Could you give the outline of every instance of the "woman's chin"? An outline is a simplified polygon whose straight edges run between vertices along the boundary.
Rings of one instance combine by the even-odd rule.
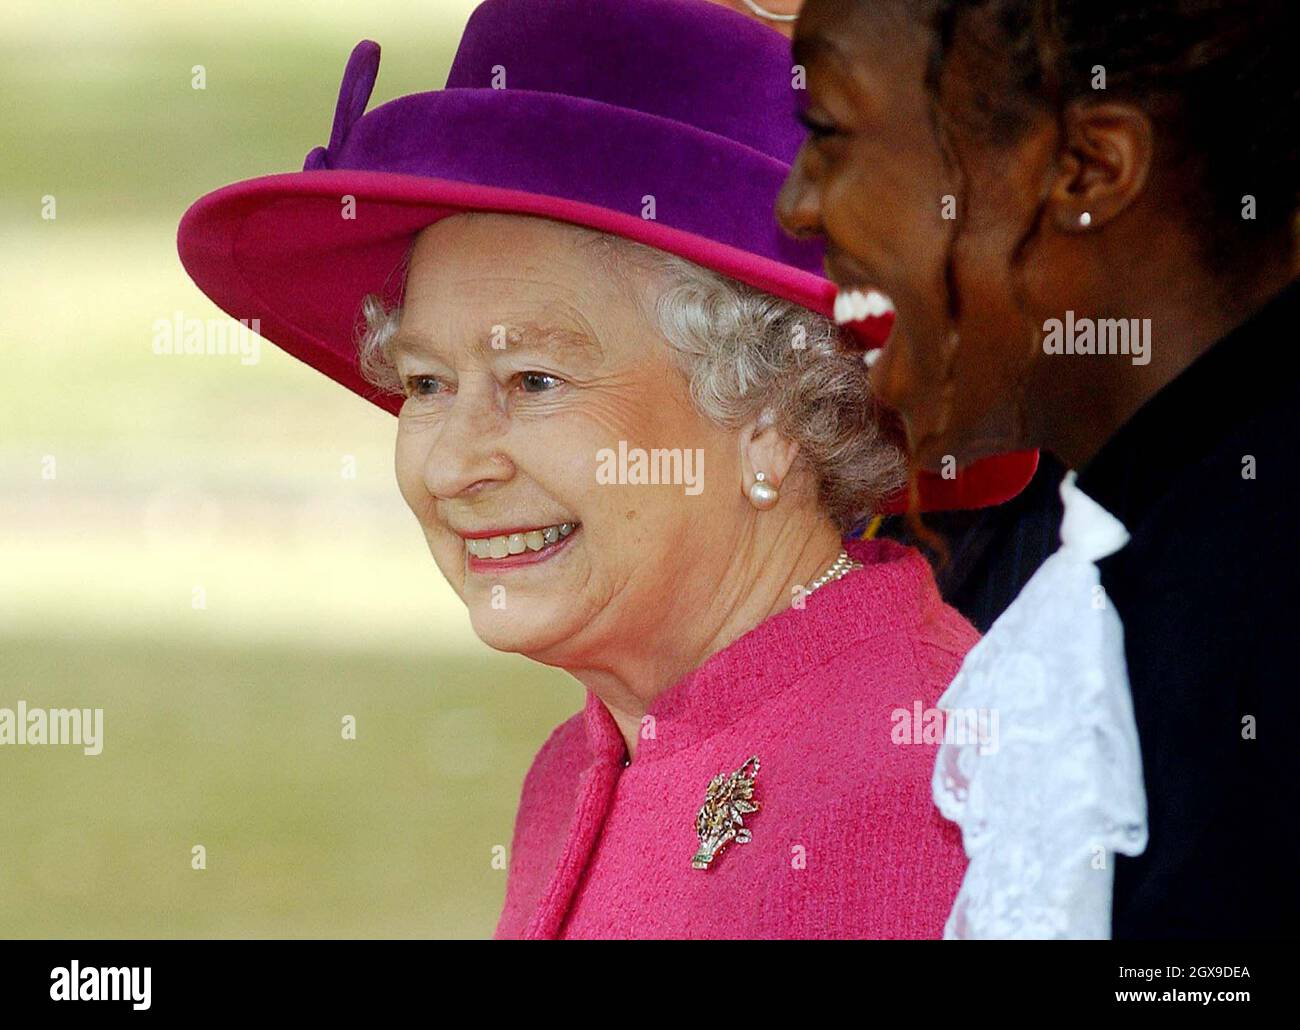
[[[1012,413],[1007,408],[988,412],[978,419],[971,420],[967,413],[959,411],[950,416],[944,432],[930,434],[915,452],[918,465],[930,471],[944,475],[954,463],[957,468],[964,468],[979,460],[1032,447],[1017,431]]]
[[[555,617],[535,600],[530,600],[528,612],[492,607],[490,602],[468,607],[472,629],[483,643],[497,651],[530,655],[546,652],[568,636],[567,627],[560,621],[566,613],[562,612],[553,613]]]

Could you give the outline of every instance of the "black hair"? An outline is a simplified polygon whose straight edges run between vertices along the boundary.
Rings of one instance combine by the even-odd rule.
[[[1300,57],[1293,52],[1300,37],[1300,0],[903,0],[929,22],[933,37],[925,77],[936,138],[952,174],[958,201],[951,239],[963,234],[970,177],[956,140],[972,131],[997,145],[1015,142],[1033,115],[1046,111],[1064,127],[1064,111],[1072,102],[1098,98],[1127,100],[1147,111],[1168,157],[1186,167],[1186,194],[1169,199],[1182,206],[1183,221],[1199,236],[1204,266],[1226,279],[1248,281],[1263,267],[1295,264],[1300,191]],[[944,102],[941,85],[946,60],[957,46],[969,47],[978,69],[969,101],[959,110]],[[920,521],[917,488],[919,465],[910,461],[908,526],[912,540],[937,557],[940,571],[948,559],[942,536]],[[951,248],[945,268],[947,316],[954,327],[961,322],[963,304]],[[1042,208],[1012,249],[1011,265],[1020,268],[1038,238]],[[1022,311],[1026,308],[1023,282],[1011,285]],[[1255,218],[1243,217],[1244,197],[1254,197]],[[1098,68],[1105,70],[1105,93],[1093,86]],[[944,369],[945,392],[954,385]],[[955,360],[955,345],[945,360]]]
[[[939,75],[967,15],[985,16],[975,37],[990,49],[1004,89],[995,97],[981,84],[976,99],[992,139],[1012,140],[1031,109],[1045,109],[1059,117],[1070,102],[1099,96],[1133,101],[1148,113],[1174,158],[1186,164],[1191,192],[1181,199],[1189,225],[1199,229],[1207,267],[1239,274],[1262,263],[1293,260],[1297,210],[1300,206],[1300,94],[1300,5],[1294,0],[929,0],[935,35],[927,83],[937,102]],[[1242,217],[1246,196],[1254,197],[1255,218]],[[1104,69],[1105,93],[1093,86],[1098,68]]]

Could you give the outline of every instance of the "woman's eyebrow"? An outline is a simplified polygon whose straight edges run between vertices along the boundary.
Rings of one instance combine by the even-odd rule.
[[[503,326],[494,326],[485,339],[483,345],[488,352],[515,351],[540,352],[559,357],[564,356],[581,359],[594,360],[603,356],[604,350],[594,335],[567,327],[545,325],[534,323],[523,323]]]
[[[395,357],[400,354],[417,355],[428,355],[437,353],[437,342],[434,337],[411,329],[398,328],[389,341],[386,348],[391,355]]]
[[[479,337],[477,348],[488,357],[494,353],[526,351],[589,359],[597,359],[603,356],[604,350],[594,336],[571,328],[530,323],[492,325]],[[441,341],[436,336],[412,329],[399,328],[389,342],[388,350],[395,358],[398,354],[433,356],[441,354]]]

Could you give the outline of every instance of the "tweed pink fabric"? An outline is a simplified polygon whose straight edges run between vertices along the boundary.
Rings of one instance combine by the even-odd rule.
[[[973,627],[940,600],[928,565],[917,552],[889,541],[845,542],[865,566],[768,620],[714,656],[655,700],[631,764],[624,768],[625,744],[604,703],[588,692],[585,708],[555,729],[536,757],[523,785],[497,938],[939,938],[966,865],[959,832],[936,812],[929,795],[935,743],[895,742],[906,726],[896,713],[931,709],[978,637]],[[730,843],[707,871],[690,866],[698,844],[694,822],[712,776],[733,772],[755,753],[762,763],[754,785],[759,811],[744,818],[754,837],[748,845]]]

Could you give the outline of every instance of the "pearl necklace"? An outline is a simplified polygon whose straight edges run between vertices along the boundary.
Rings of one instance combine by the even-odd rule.
[[[850,572],[863,567],[862,563],[850,557],[847,552],[842,550],[838,556],[827,570],[810,584],[803,594],[805,598],[816,590],[830,582],[840,579]]]

